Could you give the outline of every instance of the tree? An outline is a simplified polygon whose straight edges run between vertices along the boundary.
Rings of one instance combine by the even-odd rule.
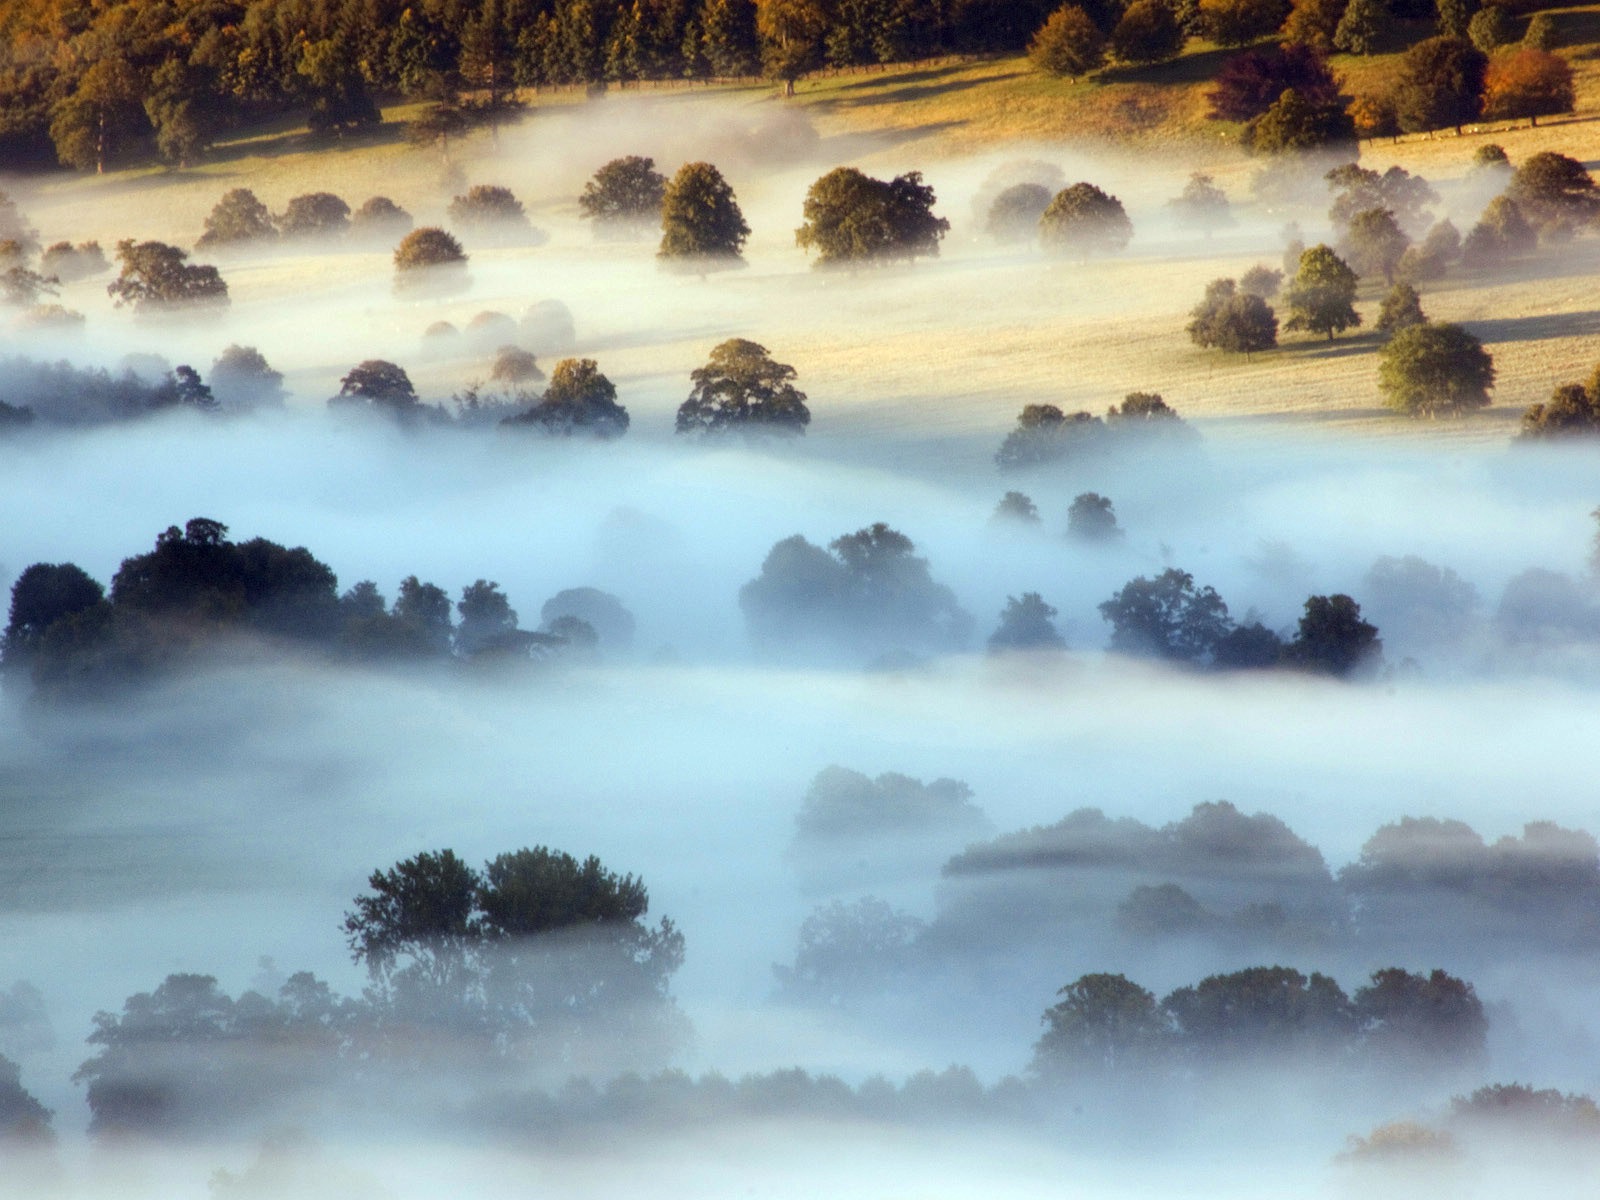
[[[1547,51],[1555,49],[1559,41],[1559,35],[1555,20],[1551,13],[1543,11],[1532,14],[1524,33],[1522,45],[1530,48]]]
[[[1394,20],[1389,8],[1380,0],[1349,0],[1333,34],[1333,47],[1346,52],[1365,56],[1376,53],[1394,36]]]
[[[61,164],[84,171],[91,167],[101,175],[110,161],[150,133],[150,125],[141,103],[142,82],[137,71],[118,53],[96,59],[79,75],[69,94],[57,101],[51,112],[49,134]]]
[[[802,434],[810,419],[805,395],[792,385],[797,373],[792,366],[772,360],[765,346],[737,337],[715,346],[706,365],[691,372],[693,388],[688,399],[678,408],[676,433],[720,434],[736,430],[745,433]]]
[[[842,1006],[859,997],[881,994],[885,987],[897,982],[895,977],[910,969],[917,960],[917,942],[926,929],[925,923],[869,895],[851,903],[834,901],[813,911],[801,924],[794,966],[774,966],[781,994],[786,998]]]
[[[1280,0],[1198,0],[1198,24],[1203,35],[1220,46],[1235,47],[1247,45],[1277,32],[1288,15],[1288,5]]]
[[[1040,238],[1046,248],[1059,253],[1075,252],[1085,262],[1095,252],[1115,253],[1125,248],[1132,236],[1133,228],[1119,199],[1088,182],[1079,182],[1057,193],[1039,219]]]
[[[615,385],[599,371],[595,359],[565,358],[556,363],[546,390],[539,403],[522,413],[504,419],[500,425],[509,428],[528,427],[549,435],[570,436],[582,433],[604,441],[621,436],[630,425],[626,408],[617,403]]]
[[[1191,320],[1186,329],[1194,343],[1204,348],[1216,347],[1231,353],[1244,353],[1248,357],[1255,352],[1273,348],[1277,345],[1278,320],[1273,311],[1260,295],[1240,290],[1232,279],[1217,279],[1208,284],[1204,298],[1191,312]]]
[[[1420,298],[1414,287],[1404,281],[1395,284],[1382,301],[1376,325],[1377,332],[1391,334],[1402,329],[1426,323],[1427,319],[1420,304]]]
[[[750,232],[731,188],[714,165],[697,161],[681,167],[668,186],[662,202],[662,239],[656,256],[666,265],[678,265],[702,275],[707,271],[742,266],[741,249]]]
[[[36,563],[25,569],[12,586],[8,623],[0,643],[0,665],[8,670],[28,668],[45,634],[54,623],[94,608],[104,601],[104,588],[73,563],[52,564]]]
[[[1035,67],[1052,75],[1078,78],[1104,65],[1107,39],[1083,7],[1073,4],[1064,4],[1054,11],[1029,43],[1028,56]]]
[[[43,296],[54,296],[58,294],[57,287],[60,281],[52,276],[47,276],[19,265],[0,271],[0,306],[25,307],[36,305]]]
[[[701,48],[713,74],[720,78],[741,78],[755,75],[760,68],[760,49],[756,21],[756,6],[749,0],[709,0],[702,8],[702,28]]]
[[[233,344],[228,346],[212,364],[210,379],[211,387],[221,407],[235,409],[282,406],[286,397],[283,374],[273,369],[257,348]]]
[[[853,168],[840,166],[817,179],[808,190],[803,207],[804,224],[795,231],[796,244],[809,252],[814,247],[819,253],[815,266],[851,265],[937,255],[939,241],[949,229],[949,222],[931,213],[935,198],[934,189],[921,183],[921,173],[913,172],[885,181],[874,179]]]
[[[436,227],[422,227],[409,232],[399,243],[393,255],[396,273],[395,284],[397,290],[424,290],[436,294],[463,289],[471,284],[466,271],[468,259],[459,242],[449,233]]]
[[[1575,230],[1592,225],[1600,215],[1600,189],[1581,163],[1565,155],[1547,151],[1533,154],[1514,171],[1505,194],[1544,240],[1560,241],[1570,237]]]
[[[1504,194],[1492,199],[1462,243],[1461,256],[1463,265],[1470,269],[1494,269],[1502,266],[1512,259],[1532,252],[1536,246],[1538,234],[1524,216],[1519,205]]]
[[[1171,7],[1163,0],[1133,0],[1123,13],[1110,37],[1112,52],[1120,62],[1136,65],[1151,65],[1169,61],[1179,55],[1186,37]]]
[[[783,83],[785,96],[793,96],[795,80],[820,64],[823,40],[828,30],[829,16],[825,8],[814,0],[756,0],[756,24],[762,44],[762,58],[767,74]]]
[[[1204,1057],[1273,1054],[1291,1051],[1337,1051],[1347,1047],[1357,1027],[1349,999],[1334,980],[1318,973],[1308,976],[1286,967],[1254,967],[1224,975],[1209,976],[1194,986],[1177,989],[1162,1001],[1162,1008],[1176,1026],[1178,1036],[1190,1051]]]
[[[4,1056],[0,1054],[0,1143],[15,1148],[30,1145],[42,1145],[50,1143],[54,1138],[49,1123],[54,1114],[22,1086],[20,1066]]]
[[[117,256],[120,267],[119,277],[106,288],[117,306],[129,303],[140,314],[192,310],[217,310],[228,305],[228,287],[214,266],[189,265],[187,252],[157,241],[136,242],[127,238],[117,244]]]
[[[410,213],[385,196],[373,196],[366,200],[350,216],[350,234],[356,238],[385,241],[404,236],[414,228],[415,223]]]
[[[1408,248],[1397,265],[1396,274],[1406,282],[1419,282],[1443,278],[1450,265],[1462,257],[1462,239],[1454,224],[1447,218],[1436,223],[1428,232],[1422,243]]]
[[[1258,297],[1265,301],[1269,301],[1277,295],[1281,288],[1284,275],[1283,271],[1260,264],[1248,269],[1238,280],[1238,290],[1246,294]]]
[[[1104,444],[1105,426],[1101,419],[1083,411],[1068,415],[1055,405],[1030,405],[1024,407],[1018,418],[1016,428],[1008,434],[995,456],[996,463],[1003,470],[1036,467],[1099,448]]]
[[[1285,328],[1326,334],[1331,342],[1336,333],[1361,324],[1361,319],[1352,306],[1357,288],[1357,275],[1329,246],[1319,244],[1302,253],[1295,277],[1288,286],[1285,296],[1292,314]]]
[[[1203,172],[1194,172],[1178,197],[1168,203],[1174,214],[1180,227],[1200,231],[1208,238],[1217,230],[1228,228],[1235,224],[1226,193],[1216,186],[1212,176]]]
[[[400,418],[410,418],[420,406],[416,391],[406,371],[394,363],[384,360],[364,360],[342,378],[340,392],[328,401],[330,407],[339,408],[359,407],[376,409]]]
[[[1304,45],[1288,45],[1272,49],[1252,49],[1229,58],[1217,73],[1212,88],[1205,96],[1210,106],[1208,119],[1247,123],[1262,115],[1291,87],[1303,101],[1320,106],[1340,103],[1339,86],[1322,54]]]
[[[277,230],[267,208],[249,188],[234,188],[224,194],[206,219],[204,231],[196,243],[197,248],[207,248],[219,245],[270,241],[276,238]]]
[[[1231,626],[1226,605],[1212,587],[1196,589],[1191,574],[1171,567],[1155,578],[1139,577],[1126,584],[1117,595],[1097,606],[1104,619],[1112,625],[1111,649],[1119,653],[1189,664],[1202,664],[1211,658],[1217,642]]]
[[[1515,41],[1515,21],[1502,3],[1492,3],[1486,4],[1470,18],[1467,29],[1467,36],[1474,46],[1486,55],[1493,55],[1494,51]],[[1490,75],[1494,73],[1495,64],[1491,56]]]
[[[1386,405],[1409,416],[1455,415],[1490,404],[1488,392],[1494,385],[1495,372],[1492,358],[1478,339],[1457,324],[1429,322],[1397,331],[1381,352],[1379,368],[1380,387]]]
[[[1528,118],[1535,127],[1539,117],[1573,112],[1575,93],[1572,70],[1563,58],[1550,52],[1527,47],[1491,58],[1486,77],[1484,104],[1484,117],[1493,120]],[[1478,14],[1503,11],[1495,5]]]
[[[1048,188],[1036,183],[1019,183],[1006,188],[997,194],[989,207],[985,220],[985,232],[998,241],[1004,243],[1020,243],[1032,241],[1038,237],[1040,219],[1053,197]]]
[[[1486,56],[1465,40],[1449,37],[1434,37],[1412,46],[1402,58],[1394,89],[1396,112],[1401,128],[1407,133],[1454,127],[1459,134],[1461,126],[1478,119],[1482,112],[1484,87],[1488,63]]]
[[[1048,650],[1065,649],[1065,642],[1054,625],[1054,618],[1059,614],[1055,608],[1044,601],[1039,593],[1027,592],[1021,598],[1009,597],[1000,617],[1000,624],[988,641],[989,652]]]
[[[447,210],[449,219],[454,226],[497,243],[536,244],[543,241],[543,235],[532,226],[521,203],[509,189],[500,185],[473,185],[466,193],[453,198]]]
[[[1357,990],[1353,998],[1353,1010],[1362,1027],[1367,1046],[1384,1064],[1413,1069],[1416,1065],[1459,1066],[1473,1065],[1485,1057],[1488,1021],[1472,985],[1437,968],[1426,976],[1392,967],[1373,972],[1371,984]]]
[[[422,654],[440,657],[449,653],[454,639],[450,600],[447,593],[437,585],[424,582],[412,574],[401,581],[392,614],[399,625],[408,633],[412,647]]]
[[[1353,217],[1340,245],[1340,251],[1351,267],[1362,277],[1381,273],[1386,283],[1393,284],[1396,269],[1403,255],[1410,245],[1410,239],[1401,229],[1392,212],[1383,208],[1373,208],[1358,213]]]
[[[1067,531],[1068,536],[1083,542],[1104,543],[1117,541],[1122,538],[1123,532],[1118,525],[1110,498],[1088,491],[1077,496],[1069,507]]]
[[[374,871],[368,879],[369,893],[356,897],[353,910],[347,913],[342,926],[354,961],[366,967],[373,981],[391,995],[398,990],[416,990],[455,1000],[468,989],[473,966],[469,954],[483,932],[482,916],[476,910],[480,876],[450,849],[437,852],[422,852],[384,871]]]
[[[1070,1080],[1082,1072],[1097,1074],[1148,1069],[1169,1045],[1172,1035],[1171,1021],[1157,1003],[1154,994],[1118,974],[1086,974],[1057,992],[1061,999],[1042,1015],[1047,1030],[1035,1045],[1031,1071],[1044,1079]]]
[[[1374,666],[1381,661],[1382,643],[1376,627],[1361,618],[1359,605],[1346,594],[1308,597],[1295,636],[1284,649],[1284,661],[1307,671],[1343,678],[1360,669]]]
[[[991,519],[995,523],[1010,522],[1022,525],[1039,525],[1041,520],[1036,506],[1030,497],[1018,491],[1007,491],[997,505]]]
[[[497,583],[480,579],[463,589],[461,598],[455,606],[461,620],[455,630],[455,645],[458,653],[469,658],[486,650],[491,651],[503,644],[508,635],[515,634],[518,629],[518,615]]]
[[[1242,145],[1252,154],[1278,155],[1299,151],[1353,148],[1357,142],[1355,128],[1342,97],[1325,103],[1303,96],[1296,88],[1288,88],[1258,117],[1249,122],[1242,132]]]
[[[660,225],[667,178],[654,169],[654,159],[643,156],[627,156],[611,160],[601,167],[586,184],[578,202],[582,219],[591,220],[598,235],[628,237]]]
[[[292,197],[284,212],[275,219],[281,236],[316,238],[343,236],[348,231],[350,211],[349,205],[336,195],[326,192],[316,192]]]
[[[1323,55],[1333,52],[1337,27],[1348,5],[1348,0],[1293,0],[1288,16],[1284,22],[1281,32],[1282,41],[1289,45],[1305,46]]]
[[[40,269],[44,274],[56,277],[63,283],[71,283],[97,275],[109,270],[109,263],[98,241],[86,241],[76,245],[63,241],[51,245],[43,251],[40,262]]]
[[[544,372],[538,367],[536,355],[515,345],[505,345],[497,351],[490,373],[490,379],[494,382],[516,386],[545,379]]]
[[[1333,193],[1328,219],[1342,237],[1360,213],[1374,209],[1389,210],[1400,228],[1409,235],[1415,236],[1427,228],[1430,222],[1428,207],[1439,202],[1440,196],[1422,177],[1411,174],[1401,167],[1393,166],[1381,174],[1352,162],[1330,169],[1324,177]]]

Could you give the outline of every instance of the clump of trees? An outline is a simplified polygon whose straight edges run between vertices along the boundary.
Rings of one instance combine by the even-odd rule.
[[[660,226],[667,178],[655,170],[654,160],[646,156],[627,156],[606,162],[585,185],[579,200],[580,216],[591,221],[598,236],[630,238]]]
[[[544,660],[569,651],[581,629],[550,633],[517,630],[515,615],[494,584],[479,581],[463,593],[463,638],[452,620],[450,600],[443,590],[412,576],[403,581],[391,609],[373,584],[366,580],[340,595],[334,571],[302,547],[287,548],[261,538],[233,543],[225,525],[204,517],[162,532],[150,552],[124,559],[108,591],[73,564],[37,564],[22,573],[12,590],[11,618],[0,646],[0,668],[32,681],[35,694],[50,701],[105,697],[218,654],[241,640],[266,640],[294,652],[367,662]],[[494,610],[502,637],[482,640],[471,633],[470,613]]]
[[[1171,446],[1191,443],[1196,435],[1158,393],[1128,393],[1121,405],[1112,405],[1103,420],[1084,410],[1068,414],[1056,405],[1026,405],[1019,415],[1016,427],[1009,433],[996,454],[995,461],[1002,470],[1028,469],[1157,442]]]
[[[1274,348],[1277,344],[1278,320],[1273,310],[1259,293],[1239,286],[1234,279],[1216,279],[1208,284],[1203,299],[1191,312],[1191,319],[1186,329],[1192,341],[1203,348],[1215,347],[1231,353],[1244,353],[1248,359],[1253,353]]]
[[[935,189],[923,183],[919,172],[910,172],[887,181],[875,179],[852,167],[839,167],[817,179],[808,190],[803,207],[804,224],[795,231],[796,244],[808,251],[817,250],[816,267],[851,266],[937,255],[939,242],[949,229],[949,220],[934,215]]]
[[[765,347],[746,339],[734,338],[715,346],[706,365],[691,372],[692,391],[677,412],[675,429],[678,434],[722,435],[727,433],[801,435],[810,421],[805,394],[792,385],[798,374],[791,365],[774,361]]]
[[[215,311],[226,307],[229,301],[227,285],[215,266],[189,264],[186,251],[161,242],[126,239],[116,245],[119,276],[106,289],[117,306],[131,305],[137,314],[146,315]]]
[[[910,538],[880,522],[833,540],[826,550],[797,535],[774,544],[757,577],[740,588],[739,600],[750,634],[757,643],[771,647],[834,646],[859,654],[961,650],[970,635],[972,619],[959,605],[952,591],[932,578],[928,561],[917,554]]]
[[[1063,254],[1075,254],[1085,263],[1092,254],[1120,252],[1133,237],[1133,227],[1120,201],[1091,183],[1079,182],[1058,192],[1039,218],[1039,237],[1046,249]]]
[[[1600,216],[1600,189],[1580,162],[1565,155],[1549,151],[1533,154],[1513,171],[1505,196],[1536,231],[1541,240],[1556,242],[1568,240],[1577,232],[1593,225]]]
[[[795,819],[794,850],[808,853],[859,852],[861,841],[931,837],[956,846],[993,833],[992,824],[979,806],[972,802],[972,788],[962,781],[943,777],[926,783],[893,771],[871,778],[860,772],[835,765],[824,769],[811,781]]]
[[[669,183],[663,196],[661,214],[662,238],[656,255],[664,266],[702,275],[710,271],[744,266],[741,249],[751,233],[730,185],[713,165],[703,162],[684,164]]]
[[[98,241],[87,241],[74,245],[63,240],[48,247],[41,253],[40,268],[42,273],[54,277],[64,284],[74,282],[101,274],[110,269],[110,264]]]
[[[1461,256],[1463,265],[1469,269],[1490,270],[1501,268],[1516,258],[1531,254],[1536,247],[1538,235],[1516,202],[1506,195],[1500,195],[1491,200],[1462,243]]]
[[[1558,384],[1548,401],[1531,405],[1523,415],[1518,440],[1526,442],[1547,441],[1560,441],[1600,436],[1600,369],[1596,369],[1586,382]]]
[[[1495,374],[1492,357],[1483,347],[1481,341],[1459,325],[1441,322],[1422,322],[1397,330],[1380,353],[1379,383],[1386,405],[1408,416],[1458,415],[1488,405]]]

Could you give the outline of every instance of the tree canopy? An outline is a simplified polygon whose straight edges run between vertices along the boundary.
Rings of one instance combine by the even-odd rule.
[[[774,361],[764,346],[739,337],[715,346],[706,365],[691,372],[692,391],[677,412],[676,433],[720,434],[734,431],[750,434],[802,434],[810,420],[805,394],[792,386],[797,373],[791,365]]]
[[[1057,193],[1039,219],[1041,241],[1046,248],[1062,253],[1075,253],[1085,261],[1094,253],[1113,253],[1124,249],[1133,236],[1133,228],[1120,201],[1091,183],[1079,182]]]
[[[1381,352],[1379,368],[1380,387],[1386,405],[1408,416],[1456,415],[1487,406],[1496,375],[1492,357],[1475,336],[1456,324],[1426,322],[1398,330]]]
[[[647,156],[630,155],[612,160],[600,167],[586,184],[578,202],[582,218],[593,222],[597,234],[604,236],[629,236],[660,225],[667,180],[665,176],[655,170],[654,160]]]
[[[875,179],[852,167],[839,167],[818,178],[808,190],[803,207],[804,223],[795,233],[796,244],[807,251],[818,250],[817,266],[854,265],[876,261],[911,260],[918,256],[937,256],[939,239],[950,229],[948,220],[933,215],[934,191],[916,171],[886,181]]]
[[[741,250],[750,233],[731,187],[714,166],[703,161],[683,165],[667,186],[662,203],[661,217],[663,236],[656,256],[666,264],[680,264],[687,270],[700,272],[743,265]]]

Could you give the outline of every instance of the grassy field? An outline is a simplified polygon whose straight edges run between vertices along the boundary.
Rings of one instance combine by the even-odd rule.
[[[1600,243],[1588,237],[1505,278],[1456,276],[1424,291],[1429,316],[1464,322],[1490,345],[1500,373],[1494,408],[1465,421],[1415,423],[1378,408],[1376,336],[1364,331],[1332,342],[1294,336],[1249,362],[1192,347],[1182,329],[1207,280],[1280,258],[1282,222],[1297,214],[1312,241],[1324,235],[1315,209],[1292,215],[1251,198],[1256,165],[1234,146],[1231,129],[1206,121],[1204,92],[1222,54],[1201,44],[1170,66],[1071,84],[1041,76],[1019,59],[937,63],[805,80],[792,102],[767,87],[629,89],[592,102],[577,90],[534,97],[528,115],[496,137],[478,133],[444,157],[403,140],[404,109],[388,110],[383,128],[336,145],[315,147],[290,123],[226,143],[203,167],[25,180],[16,190],[47,239],[158,237],[191,246],[221,191],[247,185],[275,209],[298,192],[334,190],[354,204],[382,192],[430,222],[468,181],[512,185],[553,239],[542,248],[494,255],[494,284],[430,313],[363,295],[346,337],[261,334],[262,348],[312,397],[362,356],[392,355],[444,396],[482,370],[476,360],[422,355],[419,331],[438,316],[461,321],[488,307],[516,314],[532,300],[556,294],[578,312],[581,350],[639,390],[627,403],[669,414],[684,375],[720,337],[756,336],[797,364],[823,410],[863,432],[919,427],[929,436],[998,441],[1024,402],[1101,410],[1130,390],[1159,390],[1186,415],[1222,422],[1248,416],[1292,427],[1475,440],[1506,439],[1521,411],[1563,381],[1585,377],[1600,353],[1600,306],[1592,297]],[[575,215],[580,182],[607,156],[651,152],[663,166],[701,156],[724,164],[755,227],[749,271],[694,288],[655,273],[649,247],[598,250]],[[807,181],[837,161],[860,161],[871,169],[923,170],[955,225],[941,261],[855,279],[816,277],[789,237]],[[997,251],[978,236],[970,201],[988,169],[1016,157],[1047,158],[1084,171],[1126,199],[1140,233],[1126,258],[1082,266]],[[1543,148],[1600,159],[1600,61],[1585,48],[1570,52],[1582,86],[1576,115],[1561,120],[1364,144],[1361,161],[1379,169],[1398,163],[1440,184],[1461,228],[1471,219],[1457,187],[1477,146],[1493,139],[1516,160]],[[386,285],[385,257],[288,255],[228,266],[238,313],[291,305],[306,288]],[[1161,205],[1195,168],[1211,170],[1234,197],[1241,230],[1213,242],[1179,238],[1162,224]],[[141,336],[126,314],[109,311],[90,282],[62,297],[129,340]],[[1335,61],[1358,91],[1394,66],[1382,57]],[[1600,6],[1559,10],[1557,20],[1568,38],[1596,34]],[[1382,289],[1367,286],[1359,304],[1370,326]]]

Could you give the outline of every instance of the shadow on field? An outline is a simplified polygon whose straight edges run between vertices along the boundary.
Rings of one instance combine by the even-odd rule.
[[[1492,318],[1462,322],[1468,329],[1488,343],[1532,341],[1600,335],[1600,309],[1586,311],[1512,317]]]
[[[920,100],[952,94],[1022,77],[1022,72],[1011,72],[1003,75],[978,78],[950,78],[958,68],[948,68],[918,72],[913,75],[896,77],[894,85],[884,90],[874,90],[865,95],[814,100],[815,106],[823,109],[862,108]],[[884,80],[869,80],[847,85],[841,91],[854,89],[881,88]]]

